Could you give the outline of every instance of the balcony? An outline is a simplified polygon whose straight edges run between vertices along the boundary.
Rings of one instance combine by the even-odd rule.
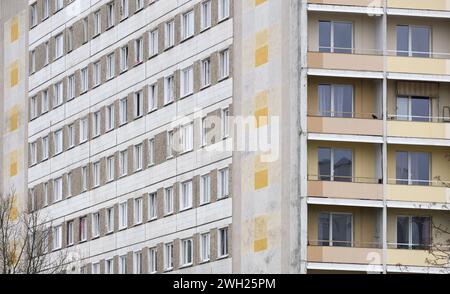
[[[388,8],[405,9],[427,10],[446,11],[450,10],[450,1],[448,0],[435,0],[431,1],[415,0],[407,0],[409,1],[401,0],[388,0],[387,3]]]
[[[315,4],[332,5],[353,6],[358,6],[369,7],[367,6],[374,7],[382,7],[381,1],[367,0],[308,0],[308,4]]]
[[[425,186],[417,185],[402,185],[392,184],[396,180],[389,180],[390,184],[387,185],[387,200],[396,201],[419,202],[423,202],[441,204],[450,204],[450,182],[428,181]]]
[[[371,118],[347,118],[329,117],[315,116],[310,114],[308,117],[308,132],[317,133],[339,134],[350,135],[358,135],[383,136],[383,122],[379,119],[374,119],[378,117],[374,114],[368,114],[363,116],[367,117],[371,116]]]
[[[361,71],[382,72],[384,68],[384,60],[383,56],[379,55],[354,54],[318,52],[309,51],[308,54],[308,67],[312,69],[339,70],[357,71]]]
[[[439,139],[450,140],[450,123],[446,119],[440,118],[436,118],[436,122],[420,122],[399,120],[395,120],[396,116],[391,115],[387,125],[387,132],[388,136],[393,137],[421,138],[428,139]]]
[[[323,263],[339,263],[350,264],[373,265],[381,265],[382,255],[382,249],[378,248],[369,248],[347,247],[314,246],[309,245],[307,251],[308,249],[308,262]],[[368,272],[370,269],[368,266]]]

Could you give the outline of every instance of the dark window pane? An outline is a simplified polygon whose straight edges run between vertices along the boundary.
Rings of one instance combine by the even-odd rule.
[[[332,236],[333,246],[347,247],[351,247],[352,235],[352,219],[351,215],[343,214],[332,214]]]
[[[429,158],[429,153],[419,152],[410,153],[411,160],[410,158],[411,164],[411,179],[413,185],[421,185],[425,186],[429,185],[429,171],[430,167]]]
[[[406,121],[409,120],[409,98],[407,97],[397,97],[397,120],[402,120]]]
[[[330,238],[329,234],[330,224],[329,225],[330,219],[330,214],[328,213],[320,213],[319,215],[318,230],[318,240],[319,246],[330,246],[329,242]]]
[[[411,35],[412,55],[418,57],[430,57],[430,29],[426,27],[420,27],[412,26],[411,29]]]
[[[411,100],[411,112],[412,120],[415,121],[423,121],[427,122],[430,121],[430,99],[426,97],[412,97]]]
[[[420,249],[424,250],[429,249],[430,242],[431,236],[430,228],[431,226],[430,218],[428,217],[412,217],[412,233],[411,231],[412,237],[413,249]]]
[[[323,181],[330,181],[331,179],[331,149],[327,148],[319,148],[318,153],[318,159],[319,179]]]
[[[335,181],[346,182],[352,182],[352,152],[351,150],[339,149],[335,149],[334,154],[334,179]]]
[[[400,56],[409,56],[409,27],[407,26],[402,25],[398,25],[396,34],[397,36],[397,55]]]
[[[334,111],[336,117],[342,117],[349,118],[353,117],[353,87],[350,85],[337,85],[333,87],[334,91]]]
[[[408,153],[406,152],[397,152],[396,155],[396,183],[400,185],[408,185]]]
[[[319,99],[319,111],[320,115],[326,117],[330,117],[331,115],[331,86],[329,85],[319,85],[318,91]]]
[[[334,31],[334,52],[339,53],[352,53],[352,24],[350,23],[345,23],[335,22],[337,23],[333,23]]]
[[[409,248],[409,217],[397,217],[397,248]]]
[[[319,51],[322,52],[331,52],[331,23],[327,21],[320,21],[319,24]]]

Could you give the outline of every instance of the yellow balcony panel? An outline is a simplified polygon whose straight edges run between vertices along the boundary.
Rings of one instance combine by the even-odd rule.
[[[383,71],[384,66],[383,61],[383,56],[371,55],[348,54],[334,53],[308,52],[308,63],[310,68],[321,69],[345,70],[366,71],[372,71],[376,72]]]
[[[419,250],[397,249],[387,249],[387,264],[397,266],[401,265],[402,266],[431,266],[427,261],[427,257],[430,261],[434,259],[432,255],[426,250]]]
[[[383,188],[381,184],[361,183],[338,182],[324,181],[308,181],[308,196],[313,197],[328,197],[333,198],[354,199],[383,200]]]
[[[308,262],[338,263],[361,264],[370,264],[372,265],[377,263],[380,264],[382,259],[382,250],[375,248],[363,248],[345,247],[313,246],[308,246]]]
[[[436,10],[441,11],[450,10],[450,0],[435,0],[431,1],[417,0],[388,0],[387,4],[389,9],[390,8],[410,9],[427,10]]]
[[[446,75],[450,74],[450,63],[448,59],[426,58],[414,57],[392,56],[387,56],[387,72],[404,73],[426,74],[439,75]]]
[[[450,139],[450,123],[443,123],[421,122],[397,121],[388,121],[388,136],[399,137],[421,138],[438,139]]]
[[[343,118],[317,117],[308,117],[308,132],[319,133],[341,134],[358,135],[367,135],[382,136],[383,132],[383,123],[381,120],[369,119]]]
[[[383,6],[381,0],[330,0],[308,0],[308,3],[313,4],[337,5],[354,6],[360,6],[369,7],[367,6],[374,7],[379,7]]]
[[[450,188],[444,187],[423,186],[419,186],[397,185],[391,184],[387,186],[387,200],[398,201],[425,202],[442,203],[450,203]]]

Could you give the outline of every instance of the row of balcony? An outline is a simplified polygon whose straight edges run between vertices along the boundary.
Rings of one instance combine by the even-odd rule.
[[[386,8],[399,9],[429,10],[440,11],[450,11],[450,0],[435,0],[431,1],[415,0],[388,0],[386,4]],[[343,6],[357,6],[364,7],[379,8],[384,6],[385,1],[379,0],[308,0],[308,4],[340,5]]]

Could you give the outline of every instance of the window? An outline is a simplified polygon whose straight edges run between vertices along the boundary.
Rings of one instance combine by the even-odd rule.
[[[194,35],[194,13],[195,12],[191,11],[184,14],[183,13],[182,20],[182,33],[183,39],[186,39]]]
[[[43,19],[47,19],[49,17],[49,13],[50,9],[49,10],[50,5],[49,1],[51,0],[44,0],[43,3]]]
[[[105,261],[105,274],[114,274],[114,263],[113,259],[109,259]]]
[[[172,21],[166,23],[165,26],[165,47],[166,49],[171,47],[174,46],[175,40],[175,23],[172,19]]]
[[[229,135],[229,126],[230,122],[229,117],[229,108],[226,108],[222,110],[222,130],[223,138],[227,138]]]
[[[55,37],[55,60],[59,58],[63,55],[64,49],[64,38],[62,33]]]
[[[101,115],[100,111],[98,111],[94,113],[93,118],[93,137],[96,137],[100,135],[101,116]]]
[[[142,144],[140,144],[135,146],[134,147],[134,169],[135,171],[139,171],[142,170],[143,164],[143,148]]]
[[[139,118],[142,117],[143,113],[144,103],[143,98],[144,100],[144,96],[142,91],[141,91],[134,93],[134,116],[135,118]]]
[[[76,90],[76,84],[75,75],[70,75],[68,79],[68,91],[67,95],[68,100],[75,98],[76,93],[75,88]]]
[[[49,158],[49,137],[47,136],[42,138],[42,160],[45,160]]]
[[[228,228],[223,228],[218,230],[218,257],[226,257],[228,254]]]
[[[170,76],[165,78],[164,101],[164,102],[166,105],[174,101],[174,76],[172,75]]]
[[[120,3],[121,18],[122,20],[128,17],[129,13],[129,11],[128,0],[121,0]]]
[[[408,121],[431,122],[431,100],[429,97],[409,96],[411,97],[405,96],[397,96],[397,119],[400,120]]]
[[[69,27],[67,31],[67,39],[68,43],[67,48],[69,52],[73,50],[73,27]]]
[[[174,132],[172,131],[170,131],[166,134],[168,134],[167,143],[167,157],[169,158],[173,157],[174,153],[173,155],[174,150],[173,146],[174,140]]]
[[[149,33],[149,55],[150,57],[158,54],[159,48],[159,34],[157,28]]]
[[[48,90],[43,90],[42,93],[42,98],[41,96],[42,102],[42,113],[44,113],[48,112],[49,108],[49,101],[48,94]]]
[[[219,0],[219,21],[228,18],[230,14],[230,7],[229,0]]]
[[[211,27],[211,0],[210,0],[203,2],[201,5],[201,29],[203,30],[208,28]]]
[[[133,255],[134,259],[133,266],[133,273],[136,274],[142,274],[142,252],[135,252]]]
[[[80,143],[86,142],[88,138],[88,118],[84,118],[80,120]]]
[[[168,271],[173,269],[173,244],[171,243],[167,244],[165,244],[165,260],[164,258],[165,264],[165,270]]]
[[[127,211],[128,207],[127,206],[127,202],[124,202],[119,205],[119,229],[123,229],[127,227]]]
[[[397,216],[397,248],[405,249],[428,250],[430,249],[431,241],[431,218],[424,216]]]
[[[107,79],[110,79],[114,77],[115,75],[115,55],[114,53],[107,55]]]
[[[113,103],[112,105],[107,106],[106,113],[106,130],[109,131],[113,129],[114,129],[115,121],[115,116],[114,111],[115,111]]]
[[[431,47],[431,31],[430,27],[424,26],[402,25],[397,25],[396,29],[397,37],[397,55],[400,56],[426,57],[430,57]]]
[[[96,187],[100,186],[100,162],[97,162],[93,163],[93,171],[94,183],[94,187]]]
[[[144,5],[144,0],[135,0],[136,2],[136,12],[142,9],[143,9]]]
[[[221,52],[220,51],[219,58],[219,68],[220,80],[229,76],[229,51],[228,49]]]
[[[49,59],[50,53],[49,42],[46,42],[45,45],[45,56],[44,65],[48,65],[49,63],[49,61],[50,57]]]
[[[83,44],[87,42],[88,42],[89,36],[88,17],[87,19],[87,17],[83,19]]]
[[[107,158],[107,180],[108,182],[114,180],[115,175],[115,171],[114,156],[112,156]]]
[[[31,53],[31,57],[30,55],[31,61],[30,60],[31,65],[30,72],[33,73],[35,72],[36,68],[36,53],[34,49]]]
[[[55,12],[56,12],[62,9],[64,4],[63,5],[63,0],[55,0]]]
[[[155,140],[153,139],[149,139],[148,144],[148,162],[149,166],[155,164]]]
[[[123,150],[125,151],[120,152],[120,176],[126,176],[128,172],[128,154],[127,150]]]
[[[61,81],[54,85],[54,91],[53,104],[53,108],[55,108],[59,106],[63,103],[63,82]]]
[[[396,183],[399,185],[417,185],[426,186],[430,185],[430,154],[426,152],[407,152],[397,151],[396,154]]]
[[[119,257],[119,274],[127,274],[127,256],[125,255]]]
[[[120,53],[120,68],[121,72],[126,71],[128,68],[128,46],[125,46],[121,48]]]
[[[72,174],[70,171],[67,175],[67,197],[73,196],[72,195]]]
[[[82,167],[82,191],[87,191],[88,185],[87,187],[88,183],[88,170],[87,166],[83,166],[85,167]]]
[[[67,245],[73,245],[74,243],[74,223],[75,222],[71,221],[67,223],[67,237],[66,242],[67,240]]]
[[[319,180],[324,181],[353,182],[353,151],[350,149],[340,149],[322,148],[318,148],[318,160]]]
[[[127,98],[124,98],[120,100],[119,109],[119,114],[120,124],[122,125],[126,123],[127,123],[128,118],[127,115]]]
[[[101,81],[101,63],[99,62],[95,62],[93,66],[94,71],[93,76],[93,82],[94,86],[96,86],[100,85]]]
[[[92,216],[92,237],[95,238],[100,236],[100,214],[98,213],[94,213]]]
[[[205,233],[200,236],[200,258],[201,262],[206,262],[210,260],[210,235],[209,233]]]
[[[114,209],[113,207],[106,209],[106,229],[107,233],[110,233],[114,231]]]
[[[81,219],[80,217],[80,221],[79,240],[82,241],[86,241],[87,239],[87,217],[82,217]]]
[[[322,52],[347,53],[353,53],[353,27],[352,23],[348,22],[323,21],[319,21],[319,51]]]
[[[34,188],[33,188],[31,189],[30,190],[30,211],[33,212],[36,210],[36,192]]]
[[[353,85],[319,85],[318,89],[319,103],[318,107],[320,115],[326,117],[334,117],[353,118]]]
[[[183,126],[181,130],[183,152],[188,152],[193,150],[193,123],[190,123],[190,124]]]
[[[211,81],[211,65],[209,57],[208,59],[203,60],[201,66],[201,86],[204,87],[210,85]]]
[[[318,245],[323,246],[352,247],[352,214],[334,213],[325,212],[319,214],[318,229]]]
[[[37,117],[37,111],[38,113],[37,106],[37,97],[35,96],[30,99],[30,115],[31,119],[33,119]]]
[[[157,100],[158,94],[157,83],[150,85],[148,91],[148,111],[150,112],[157,109]]]
[[[204,117],[201,122],[201,143],[203,147],[207,145],[207,130],[208,132],[207,125],[207,119],[208,118]]]
[[[138,64],[142,62],[143,61],[144,47],[144,42],[142,38],[138,38],[140,39],[135,40],[135,63]]]
[[[173,213],[173,188],[171,187],[165,189],[164,202],[164,211],[165,215],[168,215]]]
[[[63,131],[61,130],[59,130],[54,133],[54,145],[55,155],[62,153],[63,149]]]
[[[88,91],[88,68],[86,67],[82,69],[81,70],[80,72],[81,76],[80,80],[81,84],[81,93],[84,93]]]
[[[44,207],[48,206],[48,199],[49,185],[48,183],[44,183],[43,186],[43,205]]]
[[[149,195],[149,220],[152,220],[157,218],[157,195],[156,193],[152,193],[150,194]]]
[[[192,208],[192,181],[188,181],[181,184],[181,193],[180,210],[185,210],[191,208]]]
[[[114,26],[114,18],[115,20],[114,11],[114,3],[111,3],[107,4],[107,28],[112,28],[110,27]]]
[[[201,180],[200,193],[200,203],[203,204],[209,203],[211,199],[211,180],[210,175],[205,175],[201,177],[200,182]]]
[[[53,250],[61,249],[62,247],[62,226],[60,225],[53,228]]]
[[[189,95],[193,93],[194,75],[194,71],[192,66],[182,70],[181,75],[181,96],[184,97]]]
[[[33,3],[31,6],[30,21],[31,27],[33,27],[37,25],[37,20],[38,16],[37,11],[37,3]]]
[[[68,128],[68,141],[69,148],[74,147],[75,145],[75,126],[74,124],[70,124]]]
[[[98,11],[94,12],[94,36],[96,36],[100,34],[101,32],[101,13],[99,9]]]
[[[150,248],[149,251],[149,273],[153,274],[157,272],[157,249],[155,248]]]
[[[54,181],[53,193],[54,197],[54,202],[58,202],[62,200],[63,197],[62,192],[62,177],[58,178],[57,177]]]
[[[187,240],[182,240],[181,253],[182,262],[182,266],[187,266],[192,265],[193,261],[193,243],[192,239],[185,239]]]
[[[222,199],[228,197],[229,195],[229,183],[228,185],[229,177],[229,172],[228,168],[226,168],[219,171],[218,182],[218,199]]]
[[[143,200],[142,198],[138,198],[134,200],[134,223],[135,225],[140,224],[143,222]]]

